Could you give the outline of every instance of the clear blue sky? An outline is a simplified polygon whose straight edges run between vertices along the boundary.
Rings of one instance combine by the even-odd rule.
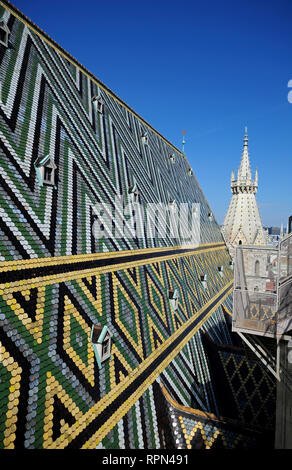
[[[187,129],[185,153],[218,220],[222,224],[231,197],[230,188],[231,168],[237,170],[241,157],[244,126],[248,126],[250,159],[253,172],[257,166],[259,173],[259,189],[257,197],[263,224],[278,226],[292,214],[292,105],[288,101],[288,82],[292,77],[292,2],[288,0],[188,0],[146,0],[115,0],[107,1],[85,0],[81,2],[74,0],[13,0],[12,3],[69,52],[177,147],[181,148],[181,129]]]

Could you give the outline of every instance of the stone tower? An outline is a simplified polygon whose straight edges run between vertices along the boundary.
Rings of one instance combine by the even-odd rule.
[[[248,245],[266,245],[266,235],[262,225],[255,195],[258,187],[258,173],[256,169],[254,181],[252,178],[248,150],[248,145],[247,128],[245,128],[245,133],[242,157],[236,180],[232,169],[231,178],[231,186],[232,198],[222,228],[222,232],[232,257],[234,254],[234,247],[239,244]]]

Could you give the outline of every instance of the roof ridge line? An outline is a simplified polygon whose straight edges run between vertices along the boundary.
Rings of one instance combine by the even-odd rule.
[[[74,65],[92,80],[101,88],[105,91],[114,99],[119,103],[156,134],[166,143],[182,156],[183,156],[191,168],[191,167],[184,153],[181,151],[158,131],[123,100],[114,92],[109,88],[98,78],[83,65],[72,55],[61,46],[37,25],[10,2],[7,0],[0,0],[0,4],[30,29],[39,36]]]

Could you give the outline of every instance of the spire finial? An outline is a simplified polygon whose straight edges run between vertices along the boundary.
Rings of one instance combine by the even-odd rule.
[[[249,158],[248,151],[248,142],[247,131],[247,127],[245,127],[245,132],[243,149],[241,161],[240,166],[238,170],[237,178],[240,182],[240,180],[244,180],[248,182],[251,182],[251,174]]]
[[[182,130],[183,139],[182,142],[182,151],[184,154],[184,150],[185,138],[186,130]]]
[[[245,127],[245,131],[244,142],[244,146],[247,146],[248,138],[247,131],[247,127]]]

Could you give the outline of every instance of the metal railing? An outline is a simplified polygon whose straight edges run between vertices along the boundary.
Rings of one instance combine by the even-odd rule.
[[[234,275],[233,312],[232,331],[244,332],[257,335],[272,337],[287,334],[292,328],[292,234],[288,234],[280,243],[278,247],[268,246],[237,246],[235,252]]]
[[[279,281],[281,282],[289,278],[292,274],[292,233],[291,233],[283,239],[279,244]]]
[[[278,313],[279,321],[282,327],[282,330],[287,331],[292,330],[292,233],[291,233],[279,243],[279,272],[278,295]]]

